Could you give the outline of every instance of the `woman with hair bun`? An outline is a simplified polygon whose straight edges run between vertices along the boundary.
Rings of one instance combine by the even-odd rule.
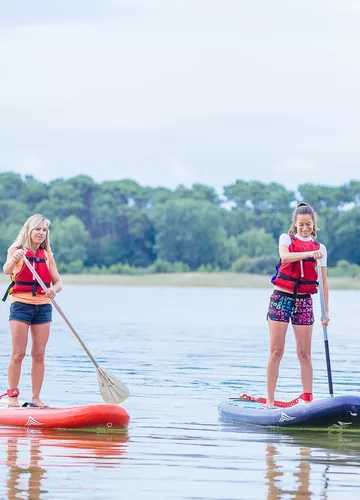
[[[272,279],[274,287],[271,297],[267,316],[270,333],[270,351],[267,369],[267,394],[266,407],[271,408],[274,404],[274,396],[279,373],[280,362],[283,355],[287,330],[290,319],[292,324],[296,340],[297,354],[300,364],[300,369],[303,392],[301,398],[306,402],[312,402],[313,382],[313,371],[311,357],[311,347],[314,318],[312,295],[316,293],[318,284],[317,265],[319,260],[321,269],[324,292],[324,300],[326,317],[321,319],[322,325],[327,327],[329,320],[329,292],[327,276],[327,248],[316,240],[317,232],[316,215],[312,207],[303,202],[296,207],[288,233],[281,234],[279,240],[279,249],[280,259],[276,274]]]
[[[10,406],[19,407],[18,397],[20,393],[18,388],[21,372],[22,361],[25,356],[28,340],[29,327],[32,335],[32,368],[31,372],[32,388],[32,406],[45,407],[40,398],[40,393],[43,381],[45,368],[44,360],[46,347],[50,332],[50,326],[52,319],[52,308],[51,301],[62,288],[62,282],[50,246],[49,229],[50,221],[40,214],[34,214],[26,221],[15,240],[8,250],[7,259],[3,267],[4,274],[11,275],[12,281],[4,296],[3,301],[11,294],[10,314],[9,319],[12,342],[12,352],[8,368],[8,389],[5,394],[9,397]],[[25,255],[47,287],[46,294],[24,262]]]

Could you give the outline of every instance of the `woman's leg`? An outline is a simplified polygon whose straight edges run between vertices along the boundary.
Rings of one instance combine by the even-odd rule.
[[[45,367],[44,359],[46,346],[49,338],[51,323],[43,323],[41,324],[34,324],[31,326],[32,342],[32,348],[31,352],[32,360],[32,369],[31,373],[32,381],[32,399],[33,403],[39,406],[44,406],[44,403],[40,399],[40,393],[44,377]]]
[[[297,355],[300,363],[300,367],[301,379],[304,393],[313,393],[313,370],[311,356],[311,351],[312,335],[313,325],[293,325],[296,341],[297,351]]]
[[[276,321],[268,319],[268,321],[270,332],[270,351],[267,369],[267,400],[266,407],[273,407],[275,391],[279,373],[279,366],[283,355],[285,343],[285,339],[288,326],[288,322]]]
[[[12,352],[8,368],[8,383],[9,389],[14,389],[18,387],[21,373],[22,362],[25,356],[28,339],[28,334],[29,324],[21,321],[13,320],[9,320],[12,343]],[[10,406],[19,406],[18,397],[13,397],[9,398],[10,402]]]

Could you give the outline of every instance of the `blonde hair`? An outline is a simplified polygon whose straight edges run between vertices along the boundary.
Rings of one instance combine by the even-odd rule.
[[[39,226],[39,224],[45,222],[48,228],[45,240],[40,244],[40,247],[50,253],[51,253],[50,241],[49,234],[49,226],[51,222],[47,219],[41,214],[34,214],[27,219],[17,236],[15,240],[9,248],[23,247],[31,249],[31,234],[32,230]]]
[[[288,230],[288,234],[296,235],[297,234],[296,223],[297,217],[300,215],[310,215],[312,219],[313,223],[313,229],[311,234],[315,239],[317,235],[317,220],[315,212],[311,206],[304,202],[300,202],[297,206],[293,213],[292,224]]]

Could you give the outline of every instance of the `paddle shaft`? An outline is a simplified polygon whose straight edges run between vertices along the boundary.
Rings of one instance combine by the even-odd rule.
[[[331,367],[330,357],[329,346],[327,331],[327,327],[323,325],[323,331],[325,350],[328,380],[329,392],[331,397],[334,395],[333,390],[332,374]],[[320,297],[321,311],[322,318],[324,321],[326,317],[324,297],[324,292],[321,266],[319,261],[318,270],[318,277],[320,293]]]
[[[54,299],[50,298],[51,302],[65,322],[71,331],[77,339],[85,351],[86,353],[97,369],[100,367],[88,349],[75,330],[63,312]],[[23,259],[26,265],[36,279],[40,285],[44,292],[47,292],[47,288],[46,286],[34,268],[26,257],[24,255]]]

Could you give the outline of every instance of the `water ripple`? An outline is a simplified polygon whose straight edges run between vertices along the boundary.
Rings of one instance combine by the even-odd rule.
[[[360,436],[330,432],[326,433],[277,431],[227,424],[218,420],[217,406],[220,400],[244,392],[264,396],[266,363],[268,354],[268,334],[265,317],[270,290],[203,289],[95,287],[68,286],[59,297],[59,303],[100,366],[124,381],[130,387],[131,397],[123,404],[132,417],[127,435],[109,435],[0,429],[0,498],[63,499],[79,500],[84,499],[150,498],[208,500],[316,498],[338,499],[340,494],[355,498],[359,489]],[[47,355],[47,370],[42,397],[57,407],[101,402],[95,369],[61,318],[55,314],[55,318]],[[356,394],[360,386],[358,362],[360,351],[354,313],[360,298],[360,292],[332,292],[332,321],[329,337],[335,393]],[[277,397],[290,400],[301,392],[294,337],[289,329],[285,355],[282,363]],[[326,397],[328,393],[326,364],[321,326],[315,325],[313,347],[314,371],[314,391],[317,397]],[[5,305],[0,323],[0,358],[4,367],[3,385],[6,386],[5,371],[10,351]],[[28,355],[24,362],[20,392],[25,398],[30,396],[30,360]],[[319,318],[319,308],[316,303],[316,313]]]

